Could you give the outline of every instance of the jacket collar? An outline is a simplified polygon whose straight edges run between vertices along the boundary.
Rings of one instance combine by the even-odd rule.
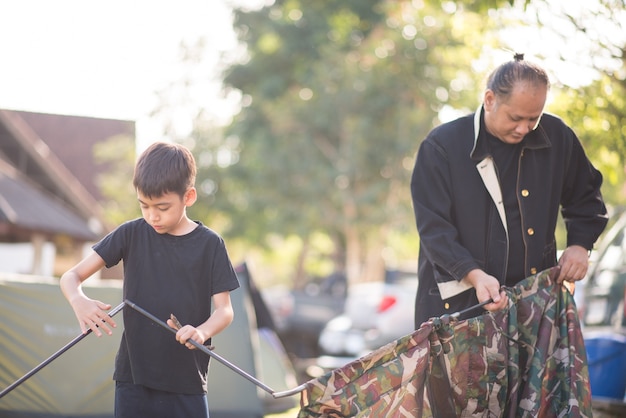
[[[484,106],[481,104],[474,114],[474,145],[472,150],[470,153],[470,158],[474,160],[479,161],[490,155],[484,140],[484,136],[480,135],[481,122],[484,116]],[[551,147],[551,142],[546,133],[540,121],[536,129],[526,135],[524,149],[538,149]]]

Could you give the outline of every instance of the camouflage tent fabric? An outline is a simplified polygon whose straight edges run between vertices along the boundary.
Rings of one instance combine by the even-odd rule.
[[[328,374],[308,382],[301,394],[301,408],[297,418],[314,417],[412,417],[422,418],[431,417],[591,417],[591,395],[584,343],[573,298],[565,287],[555,283],[559,268],[554,268],[527,278],[514,287],[506,289],[509,299],[508,307],[504,310],[461,321],[448,317],[434,318],[424,323],[418,330]]]

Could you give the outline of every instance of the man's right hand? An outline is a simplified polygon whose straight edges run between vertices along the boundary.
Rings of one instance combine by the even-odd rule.
[[[467,274],[466,279],[475,289],[478,301],[481,302],[487,301],[490,299],[494,301],[484,306],[484,309],[491,311],[497,311],[502,309],[508,305],[508,299],[504,291],[501,290],[501,285],[497,278],[490,275],[479,269],[474,269]]]

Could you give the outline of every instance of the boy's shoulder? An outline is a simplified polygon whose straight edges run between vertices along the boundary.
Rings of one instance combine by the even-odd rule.
[[[202,235],[208,238],[217,239],[221,241],[223,241],[222,237],[219,233],[205,225],[200,221],[193,221],[198,225],[197,228],[192,231],[192,234],[195,234]]]
[[[213,242],[222,242],[224,241],[221,235],[214,230],[206,226],[200,221],[193,221],[198,225],[194,230],[187,234],[182,236],[174,236],[168,235],[164,237],[167,240],[175,240],[182,242],[189,240],[191,242],[197,242],[198,239]],[[126,221],[118,226],[113,232],[127,236],[138,234],[147,234],[147,237],[152,237],[156,236],[152,233],[152,228],[142,217]]]
[[[148,225],[144,218],[140,217],[134,219],[128,220],[121,224],[120,226],[123,225],[134,227],[142,225]]]
[[[115,228],[117,230],[125,231],[129,231],[147,227],[149,226],[147,223],[143,218],[139,217],[139,218],[128,220],[122,223]]]

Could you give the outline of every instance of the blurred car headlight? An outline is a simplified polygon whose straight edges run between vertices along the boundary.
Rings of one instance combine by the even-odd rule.
[[[349,333],[346,337],[344,345],[345,347],[345,352],[350,355],[359,356],[365,351],[366,347],[364,336],[361,334],[353,333]]]
[[[329,321],[320,334],[319,343],[320,348],[327,354],[336,355],[344,353],[345,349],[345,342],[348,330],[352,327],[352,322],[349,317],[341,315]]]

